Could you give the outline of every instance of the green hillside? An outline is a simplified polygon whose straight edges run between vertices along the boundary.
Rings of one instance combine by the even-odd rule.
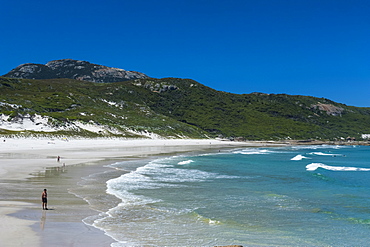
[[[164,137],[189,137],[194,138],[217,137],[240,137],[250,140],[309,139],[331,140],[345,138],[349,136],[360,139],[362,134],[370,134],[370,108],[363,108],[348,106],[325,99],[305,96],[294,96],[282,94],[277,95],[256,93],[239,95],[217,91],[191,80],[174,78],[154,79],[138,79],[130,81],[110,83],[98,83],[78,81],[70,79],[53,79],[45,80],[13,79],[0,77],[0,115],[9,116],[6,120],[8,122],[34,115],[48,116],[48,124],[62,129],[47,134],[91,136],[113,136],[136,137],[151,133]],[[96,132],[85,129],[70,127],[75,121],[100,127],[105,130]],[[0,124],[0,133],[7,134],[16,132],[3,129]],[[29,133],[45,133],[41,131],[25,131]]]

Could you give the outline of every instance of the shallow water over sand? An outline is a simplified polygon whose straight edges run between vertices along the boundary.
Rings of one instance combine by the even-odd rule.
[[[147,160],[117,162],[111,165],[112,170],[105,174],[94,174],[95,178],[90,181],[93,187],[93,180],[107,180],[105,193],[90,201],[92,207],[100,208],[102,214],[86,219],[86,222],[104,230],[117,241],[113,246],[174,246],[205,246],[239,244],[247,246],[282,246],[286,245],[303,246],[332,246],[367,245],[367,237],[370,230],[370,196],[369,192],[370,186],[370,148],[357,146],[301,146],[297,147],[263,148],[241,148],[210,153],[181,155]],[[118,199],[112,202],[112,196]],[[85,183],[89,183],[85,177]]]

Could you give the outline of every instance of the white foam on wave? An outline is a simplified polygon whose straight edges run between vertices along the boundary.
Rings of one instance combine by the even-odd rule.
[[[250,149],[245,149],[232,152],[235,154],[243,154],[247,155],[256,154],[268,154],[274,152],[266,149],[256,149],[252,148]]]
[[[188,160],[184,161],[178,162],[178,165],[184,165],[189,164],[195,162],[192,160]]]
[[[312,152],[308,154],[314,155],[325,156],[343,156],[340,154],[334,154],[330,153],[316,152]]]
[[[309,158],[302,155],[297,155],[294,157],[290,159],[296,161],[298,160],[307,159],[309,159]]]
[[[337,149],[341,149],[348,148],[348,146],[338,145],[337,145],[332,148]]]
[[[135,190],[147,189],[172,188],[177,188],[187,186],[184,183],[205,181],[211,179],[233,179],[238,177],[203,171],[196,169],[187,169],[180,167],[176,167],[176,164],[189,164],[195,161],[189,159],[181,162],[175,162],[179,157],[174,156],[174,157],[154,160],[141,167],[136,168],[136,170],[124,174],[119,177],[107,181],[107,188],[106,192],[120,198],[125,205],[142,205],[154,202],[149,198],[135,195]]]
[[[312,163],[306,166],[306,168],[307,171],[314,171],[319,168],[322,168],[327,170],[336,171],[370,171],[370,168],[366,168],[350,167],[343,167],[329,166],[322,163]]]
[[[127,205],[125,206],[141,205],[145,205],[151,203],[158,202],[158,200],[154,200],[151,198],[133,194],[129,190],[144,188],[139,184],[144,184],[143,180],[147,179],[139,174],[129,173],[123,175],[120,177],[107,181],[107,188],[106,193],[113,195],[122,200],[119,206]],[[145,183],[146,187],[152,186],[150,187],[155,188],[155,184]],[[122,183],[126,183],[128,185],[125,189]]]
[[[317,149],[328,148],[328,146],[316,145],[300,145],[298,146],[292,146],[291,148],[295,150],[299,150],[312,149],[316,150]]]
[[[349,147],[347,146],[331,145],[302,145],[297,146],[292,146],[291,148],[295,150],[303,150],[308,149],[312,150],[325,149],[344,149]]]

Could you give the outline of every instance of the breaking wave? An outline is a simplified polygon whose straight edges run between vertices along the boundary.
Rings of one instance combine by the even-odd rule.
[[[189,164],[195,161],[191,160],[187,160],[185,161],[178,162],[178,165],[184,165]]]
[[[329,166],[322,163],[312,163],[306,166],[306,168],[307,171],[314,171],[319,168],[320,168],[333,171],[370,171],[370,168],[366,168],[350,167],[343,167]]]
[[[340,154],[334,154],[330,153],[316,152],[312,152],[308,154],[314,155],[325,156],[343,156]]]
[[[296,160],[309,159],[309,158],[302,155],[297,155],[294,157],[290,159],[292,160]]]

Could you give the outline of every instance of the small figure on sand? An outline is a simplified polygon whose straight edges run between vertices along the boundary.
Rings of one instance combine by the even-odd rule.
[[[60,156],[57,157],[57,162],[60,162]]]
[[[47,205],[47,189],[44,189],[43,193],[42,194],[42,204],[43,210],[48,210]]]

